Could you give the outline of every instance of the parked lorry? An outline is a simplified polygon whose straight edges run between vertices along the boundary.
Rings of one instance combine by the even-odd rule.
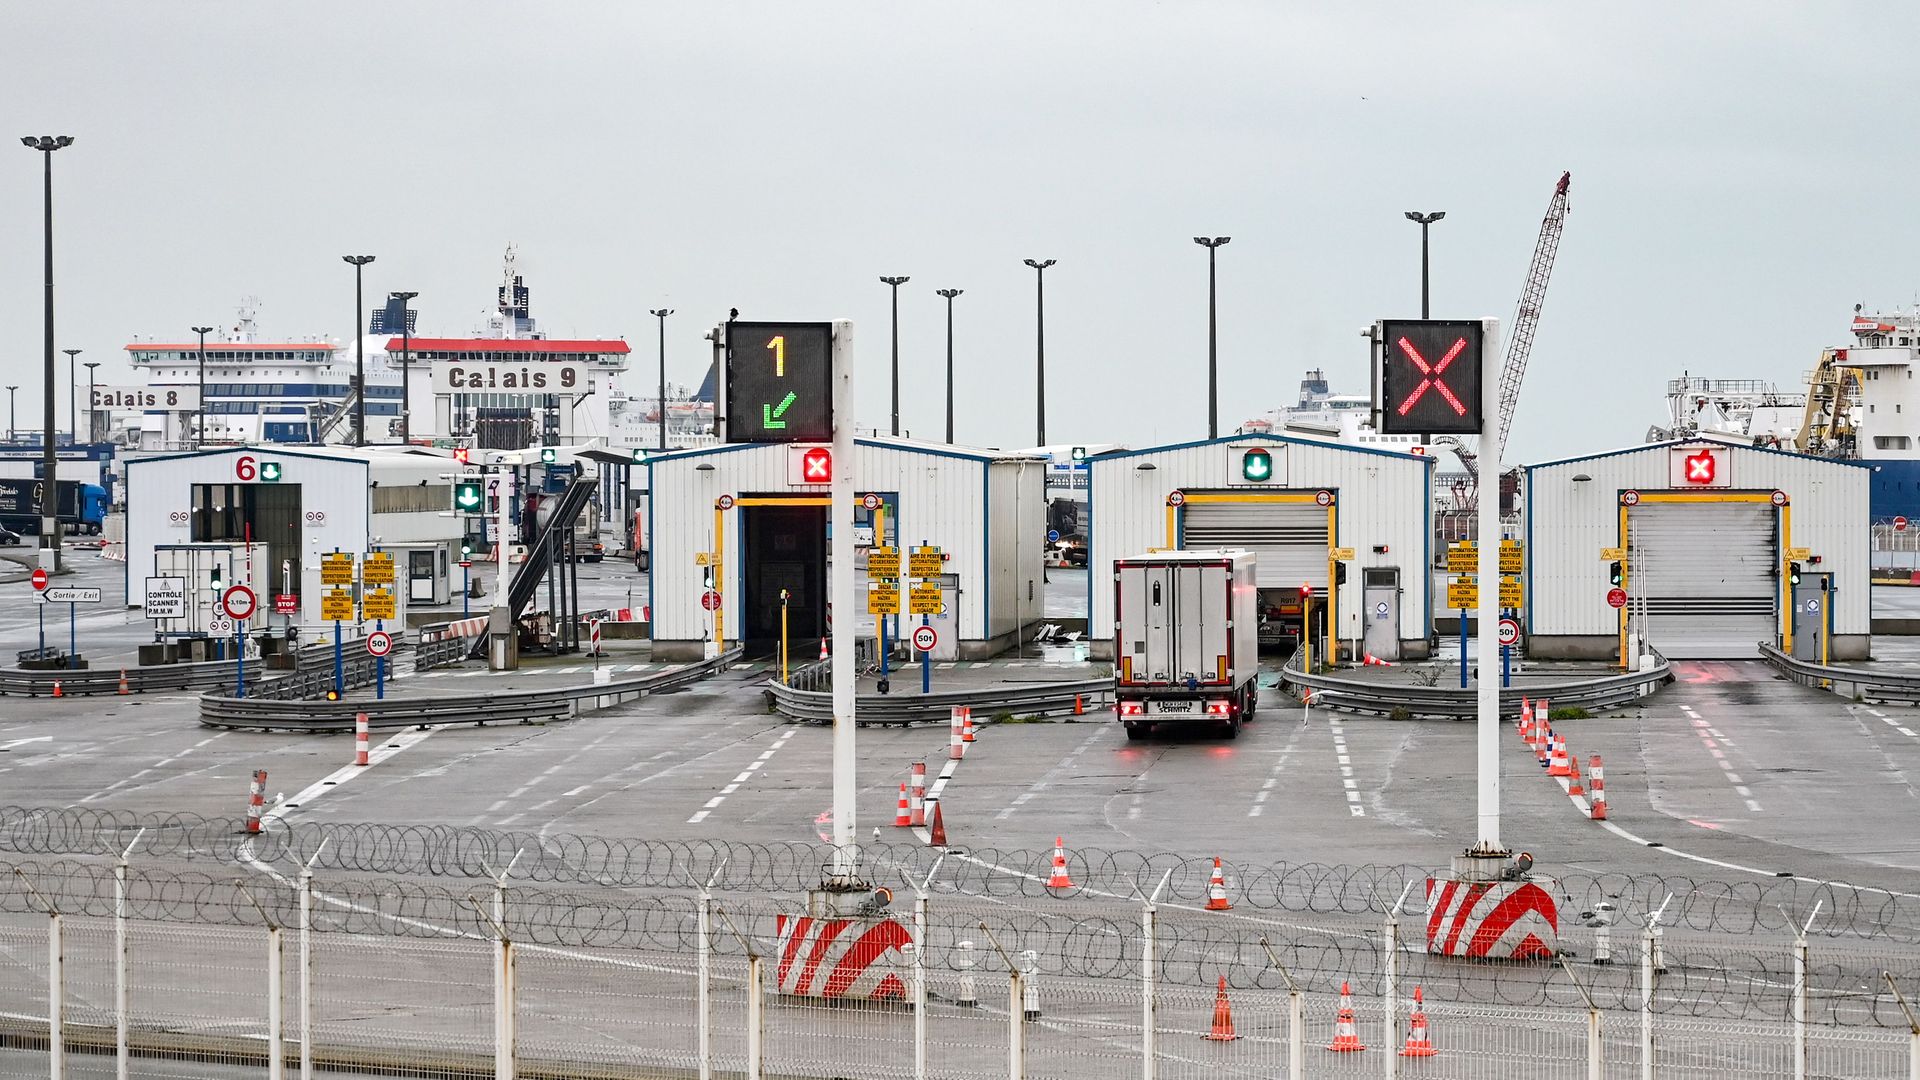
[[[1214,724],[1227,739],[1237,737],[1241,724],[1257,710],[1258,602],[1254,554],[1240,549],[1157,552],[1120,560],[1115,563],[1115,673],[1117,713],[1130,739],[1143,739],[1158,725]]]
[[[68,534],[98,535],[102,531],[108,508],[108,493],[102,486],[76,481],[62,480],[57,482],[58,494],[55,513]],[[0,524],[16,532],[37,534],[39,530],[41,481],[36,479],[0,478]]]

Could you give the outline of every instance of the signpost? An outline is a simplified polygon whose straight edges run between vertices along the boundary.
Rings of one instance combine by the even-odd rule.
[[[384,690],[386,657],[393,647],[392,637],[382,629],[378,629],[367,636],[365,645],[367,652],[375,658],[376,666],[376,699],[384,699]]]
[[[78,666],[76,605],[80,603],[99,603],[101,598],[101,590],[97,588],[53,587],[43,589],[38,596],[42,612],[45,605],[51,603],[66,603],[69,607],[70,643],[68,667]]]
[[[332,588],[323,594],[321,604],[321,619],[334,623],[335,694],[337,698],[344,695],[344,667],[342,633],[342,623],[354,620],[354,606],[352,593],[342,588]],[[332,561],[330,556],[322,565],[323,583],[326,579],[327,570]],[[350,571],[351,559],[347,557],[349,572],[347,582],[351,581]]]
[[[221,607],[234,624],[236,676],[235,697],[245,698],[244,667],[244,637],[246,620],[251,617],[257,608],[257,598],[252,589],[243,584],[234,584],[221,595]]]
[[[282,593],[274,595],[274,611],[276,615],[289,616],[297,616],[299,612],[299,600],[297,594]]]
[[[396,582],[394,556],[389,552],[373,552],[366,555],[362,570],[362,580],[365,585],[392,585]]]
[[[901,573],[901,556],[898,547],[877,546],[870,549],[868,559],[868,570],[870,577],[898,578]]]
[[[48,574],[44,568],[36,568],[32,573],[30,578],[32,586],[37,592],[42,592],[47,588]],[[44,602],[37,605],[39,629],[39,648],[44,654],[45,646],[44,623]]]

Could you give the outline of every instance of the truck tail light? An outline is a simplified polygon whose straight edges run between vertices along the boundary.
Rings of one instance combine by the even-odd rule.
[[[1206,710],[1209,715],[1218,716],[1230,716],[1232,712],[1232,702],[1225,700],[1217,700],[1207,702]]]
[[[1119,714],[1123,716],[1135,716],[1144,715],[1144,704],[1137,701],[1121,701],[1118,707]]]

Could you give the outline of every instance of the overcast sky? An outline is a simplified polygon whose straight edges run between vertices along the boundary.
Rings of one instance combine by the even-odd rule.
[[[550,336],[624,337],[635,345],[635,393],[652,381],[655,306],[667,305],[669,378],[696,380],[708,359],[700,334],[736,306],[744,318],[857,320],[860,423],[886,425],[887,274],[900,275],[904,426],[940,436],[944,306],[934,289],[957,286],[958,440],[1007,447],[1033,443],[1034,275],[1022,258],[1059,259],[1047,275],[1048,441],[1152,443],[1205,435],[1206,254],[1191,237],[1219,234],[1222,428],[1292,400],[1304,369],[1320,365],[1348,393],[1366,389],[1362,325],[1418,312],[1418,232],[1403,210],[1445,210],[1433,231],[1434,315],[1511,317],[1554,180],[1572,170],[1572,207],[1516,421],[1511,462],[1637,443],[1664,414],[1664,381],[1681,373],[1799,382],[1821,347],[1841,342],[1852,308],[1913,304],[1916,154],[1904,111],[1920,101],[1914,6],[1885,4],[1661,3],[604,3],[423,0],[306,4],[5,1],[11,47],[0,71],[0,99],[19,134],[73,134],[76,145],[55,155],[59,343],[125,372],[123,346],[136,337],[188,338],[192,323],[230,324],[240,298],[257,295],[268,337],[352,334],[352,274],[339,255],[369,252],[368,306],[390,289],[417,289],[422,334],[467,334],[491,303],[504,245],[517,243],[537,314]],[[19,147],[0,157],[0,355],[22,401],[20,427],[36,427],[41,344],[41,161]]]

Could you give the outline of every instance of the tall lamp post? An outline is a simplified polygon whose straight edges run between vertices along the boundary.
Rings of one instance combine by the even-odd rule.
[[[1208,249],[1209,276],[1208,310],[1208,439],[1218,438],[1217,412],[1218,408],[1217,373],[1216,262],[1217,249],[1230,242],[1231,237],[1194,237],[1194,242]]]
[[[69,423],[70,445],[79,443],[76,417],[77,375],[77,356],[83,349],[62,349],[69,359]]]
[[[1044,313],[1044,270],[1058,262],[1052,258],[1042,261],[1025,259],[1023,264],[1036,270],[1037,291],[1036,354],[1037,375],[1036,394],[1037,428],[1037,445],[1046,446],[1045,414]]]
[[[1429,318],[1429,225],[1445,218],[1445,212],[1435,212],[1425,213],[1410,211],[1404,213],[1407,219],[1421,225],[1421,319]]]
[[[87,442],[91,444],[97,441],[96,429],[97,429],[95,402],[96,369],[100,366],[100,362],[87,362],[83,365],[89,369],[89,408],[88,413],[89,421]]]
[[[891,405],[891,434],[896,437],[900,435],[899,362],[898,306],[898,287],[911,279],[906,276],[882,276],[878,279],[890,286],[892,294],[891,385],[890,397]]]
[[[364,331],[361,323],[363,307],[362,290],[363,267],[376,259],[370,255],[342,255],[343,261],[355,267],[356,292],[354,324],[356,352],[355,387],[355,430],[354,445],[361,446],[365,444],[366,388],[364,377]]]
[[[10,385],[6,387],[9,394],[9,418],[7,430],[8,443],[11,443],[16,438],[15,417],[15,393],[19,387],[15,385]]]
[[[674,309],[650,309],[649,313],[658,320],[658,351],[657,448],[663,454],[667,448],[667,415],[664,333],[665,318],[674,313]]]
[[[402,444],[410,444],[411,438],[410,411],[410,333],[408,304],[420,294],[416,291],[392,291],[389,298],[401,301],[400,328],[403,341],[402,370],[403,377],[402,400],[400,414]]]
[[[51,158],[52,152],[72,145],[73,136],[23,136],[22,145],[43,154],[44,174],[44,342],[43,371],[43,492],[50,494],[57,491],[57,460],[55,434],[55,392],[54,388],[55,346]],[[40,511],[40,542],[42,566],[57,571],[60,567],[60,544],[57,513],[58,500],[54,497],[42,497]]]
[[[946,418],[945,439],[950,446],[954,441],[954,392],[953,309],[953,300],[964,292],[960,289],[938,289],[936,293],[947,300],[946,322]]]
[[[203,448],[204,442],[204,430],[207,407],[205,387],[205,364],[206,360],[205,337],[215,328],[208,326],[194,326],[189,329],[199,336],[198,358],[199,362],[198,381],[198,394],[199,400],[196,421],[194,446],[196,450]]]

